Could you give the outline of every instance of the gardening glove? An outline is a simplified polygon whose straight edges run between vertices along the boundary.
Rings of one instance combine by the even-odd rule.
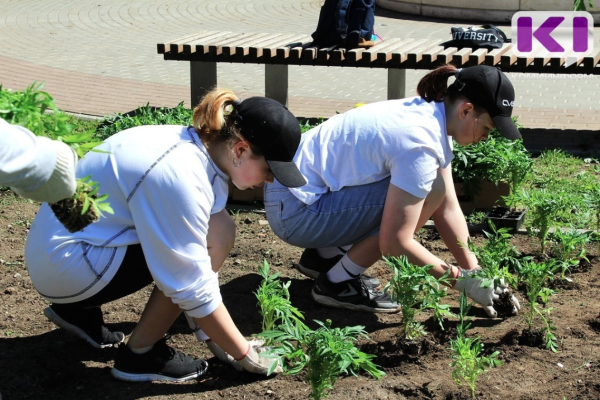
[[[498,300],[500,294],[509,292],[508,287],[501,278],[499,285],[494,289],[493,284],[488,287],[481,287],[482,279],[476,276],[474,277],[470,276],[479,269],[467,270],[459,269],[459,274],[453,288],[461,292],[466,289],[467,296],[483,307],[488,316],[494,318],[497,316],[497,312],[493,307],[493,301]],[[520,304],[514,295],[511,295],[511,302],[513,305],[513,314],[516,314],[520,309]]]
[[[245,370],[254,373],[260,374],[267,375],[269,369],[273,363],[278,363],[278,360],[261,356],[253,346],[250,346],[248,351],[245,356],[240,359],[235,361],[240,363]],[[284,372],[280,365],[277,365],[273,372],[278,373]]]
[[[53,171],[48,180],[41,185],[36,187],[27,186],[11,187],[14,192],[21,196],[35,201],[42,202],[55,203],[60,200],[73,196],[77,185],[75,175],[75,168],[77,161],[77,155],[71,147],[64,143],[59,141],[54,141],[43,137],[37,138],[40,145],[50,149],[56,153],[56,160]]]
[[[208,348],[216,357],[222,361],[231,365],[238,371],[243,371],[244,367],[230,355],[226,352],[216,343],[210,339],[205,342]],[[251,348],[253,348],[256,350],[261,348],[264,343],[262,340],[257,339],[253,339],[248,342]]]

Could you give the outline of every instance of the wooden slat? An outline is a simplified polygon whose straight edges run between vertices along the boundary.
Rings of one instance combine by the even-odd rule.
[[[249,56],[256,58],[263,56],[263,48],[271,46],[275,47],[293,41],[289,39],[299,35],[289,34],[276,34],[271,39],[265,40],[250,47]]]
[[[218,32],[213,34],[199,38],[190,42],[183,44],[183,54],[192,54],[196,53],[200,54],[204,54],[208,53],[208,45],[212,40],[220,38],[223,34],[227,35],[231,32]]]
[[[377,63],[387,63],[392,57],[392,53],[413,43],[416,39],[404,39],[397,43],[396,43],[390,47],[383,49],[379,52],[377,52]]]
[[[431,64],[437,59],[439,52],[440,54],[443,50],[444,52],[444,47],[439,45],[423,52],[422,59],[423,63],[427,66],[431,66]]]
[[[381,42],[376,42],[375,46],[368,49],[363,52],[362,57],[363,62],[369,62],[374,61],[377,57],[377,53],[386,49],[390,48],[396,44],[401,42],[401,39],[394,38]]]
[[[596,66],[600,60],[600,49],[595,49],[591,55],[585,57],[583,63],[585,68],[590,70],[596,67]]]
[[[299,60],[302,54],[303,50],[307,48],[312,46],[312,41],[303,44],[300,46],[295,47],[291,49],[290,48],[289,57],[292,60]]]
[[[455,66],[459,67],[463,65],[464,64],[466,64],[473,50],[470,48],[464,48],[460,50],[457,53],[452,56],[452,62]]]
[[[501,67],[504,68],[508,68],[514,64],[517,60],[517,56],[513,53],[512,49],[501,55]]]
[[[250,51],[250,48],[254,46],[255,43],[261,43],[266,40],[273,38],[273,34],[268,33],[266,34],[261,34],[261,37],[255,41],[239,44],[235,46],[235,55],[243,57],[249,55]]]
[[[504,54],[511,49],[512,44],[510,43],[504,43],[501,48],[492,50],[486,55],[485,60],[485,64],[490,66],[494,66],[500,63],[501,57]]]
[[[311,46],[303,49],[302,53],[300,57],[302,60],[309,61],[314,60],[316,59],[319,48],[315,46]]]
[[[425,43],[429,42],[429,39],[420,39],[415,41],[392,53],[391,63],[396,66],[403,63],[407,60],[408,53],[412,50],[419,47]]]
[[[445,64],[449,63],[452,59],[453,55],[458,51],[458,48],[454,47],[449,47],[444,50],[438,54],[436,61],[436,62],[441,64]]]
[[[550,60],[550,64],[551,68],[559,68],[564,65],[565,62],[565,58],[553,58]]]
[[[536,68],[542,68],[550,62],[551,58],[552,57],[534,57],[533,64]]]
[[[243,33],[234,33],[226,37],[220,38],[218,42],[214,42],[208,45],[209,54],[216,55],[221,55],[223,52],[223,48],[228,46],[233,43],[247,36],[247,34]]]
[[[488,53],[488,49],[482,48],[483,49],[478,49],[472,53],[469,57],[468,64],[471,66],[483,64],[485,60],[485,57]]]
[[[296,42],[300,41],[305,40],[307,36],[303,34],[298,35],[293,35],[290,37],[285,38],[285,37],[278,41],[264,46],[262,49],[262,56],[267,58],[271,58],[276,56],[277,49],[283,46]]]
[[[217,31],[210,31],[206,32],[197,32],[193,34],[189,35],[164,43],[157,43],[157,50],[158,54],[163,54],[168,51],[170,51],[171,44],[182,44],[205,36],[218,33]],[[181,51],[176,51],[179,52]]]
[[[429,40],[427,43],[412,50],[407,54],[407,65],[414,66],[422,60],[424,53],[433,49],[441,46],[437,45],[433,45]]]
[[[297,48],[301,50],[303,46],[307,46],[311,41],[306,41],[308,42],[298,42],[291,44],[288,46],[281,46],[277,49],[276,54],[277,58],[280,59],[284,59],[290,57],[290,56],[292,49]]]
[[[345,60],[346,50],[347,49],[341,48],[334,50],[331,55],[330,60],[332,60],[332,62],[339,63]]]
[[[355,48],[346,52],[346,60],[351,63],[355,63],[361,59],[362,57],[362,53],[367,50],[363,48]]]
[[[254,33],[245,36],[238,41],[231,43],[223,49],[223,54],[227,56],[232,56],[237,54],[238,48],[243,48],[242,45],[249,45],[254,42],[268,35],[267,33]],[[240,52],[241,54],[241,49]]]

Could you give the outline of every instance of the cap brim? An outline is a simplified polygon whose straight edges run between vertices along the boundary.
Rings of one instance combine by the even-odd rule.
[[[506,116],[496,116],[491,118],[492,119],[496,127],[501,134],[508,139],[513,140],[522,138],[522,136],[515,124],[511,118]]]
[[[267,164],[277,180],[284,186],[292,188],[303,186],[307,183],[305,179],[298,169],[294,162],[276,161],[266,160]]]

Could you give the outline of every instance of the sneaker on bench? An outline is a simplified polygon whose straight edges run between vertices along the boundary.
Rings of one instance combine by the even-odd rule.
[[[317,303],[331,307],[359,311],[378,313],[396,313],[402,310],[398,303],[392,301],[390,295],[369,287],[359,278],[344,281],[337,283],[333,283],[328,280],[326,274],[322,274],[315,282],[311,294],[313,298]]]
[[[297,269],[303,274],[311,278],[316,279],[322,274],[324,274],[332,268],[343,256],[339,255],[328,259],[320,256],[316,248],[306,248],[303,253],[297,266]],[[365,275],[361,275],[360,279],[364,281],[367,286],[373,289],[378,289],[381,285],[379,279]]]
[[[190,380],[198,377],[202,375],[207,371],[208,365],[206,361],[201,359],[194,359],[172,348],[166,344],[167,336],[157,342],[150,351],[142,354],[136,354],[126,345],[121,345],[118,349],[114,367],[112,368],[111,373],[114,377],[120,380],[136,382],[147,381],[158,381],[181,382]]]
[[[44,315],[53,323],[63,329],[83,339],[94,347],[99,349],[113,346],[124,341],[125,335],[121,332],[111,332],[105,325],[100,307],[94,307],[85,309],[73,308],[58,304],[54,304],[44,309]]]

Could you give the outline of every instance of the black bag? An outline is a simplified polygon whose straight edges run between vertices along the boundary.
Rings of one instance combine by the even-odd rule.
[[[342,46],[348,48],[357,48],[360,37],[370,42],[373,32],[374,22],[375,0],[326,0],[321,9],[317,26],[316,31],[312,34],[313,42],[316,46],[323,47],[327,47]]]
[[[504,43],[509,43],[510,41],[502,30],[495,26],[487,24],[480,26],[472,26],[467,28],[457,27],[455,26],[451,28],[452,40],[444,44],[449,46],[461,48],[465,47],[478,48],[488,48],[489,50],[497,48],[501,48]]]

